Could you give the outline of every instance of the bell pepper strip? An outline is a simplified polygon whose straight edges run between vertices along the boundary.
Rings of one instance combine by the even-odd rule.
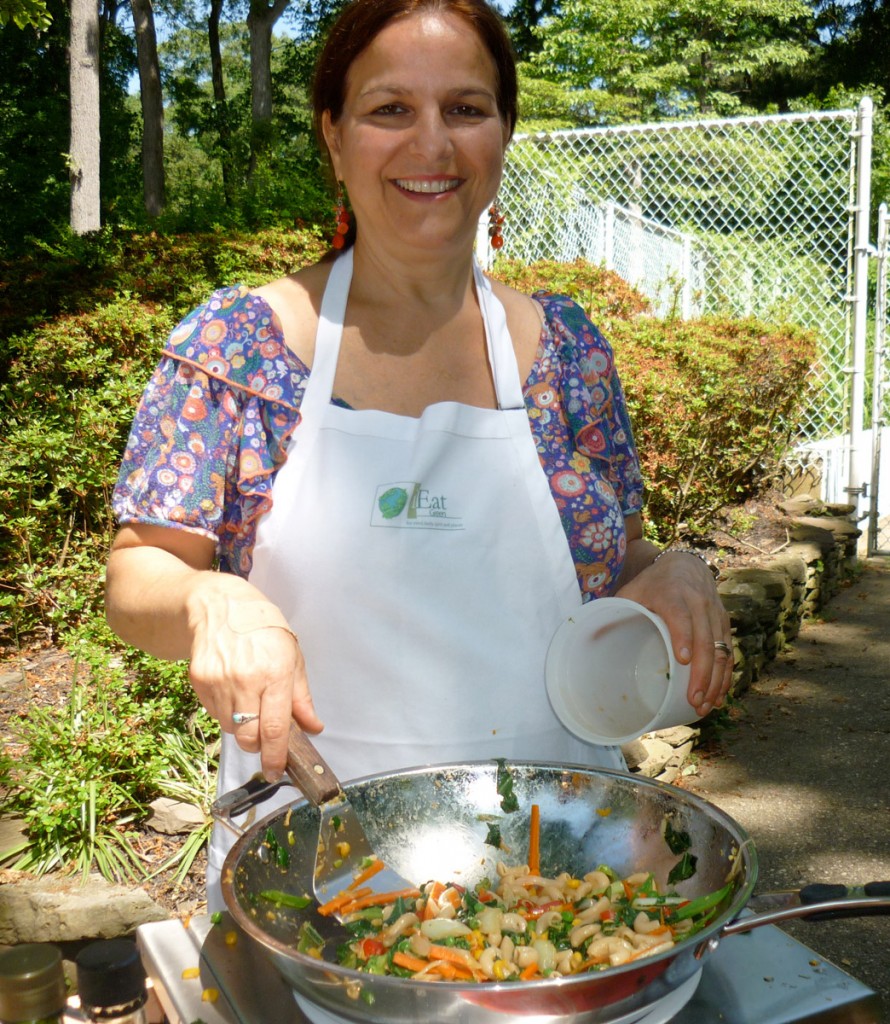
[[[733,883],[728,883],[723,888],[705,895],[686,902],[670,912],[667,916],[668,923],[673,923],[678,921],[696,917],[718,906],[733,890]]]
[[[307,896],[300,896],[278,890],[264,890],[259,893],[260,898],[277,905],[297,909],[305,909],[312,901],[311,897]]]

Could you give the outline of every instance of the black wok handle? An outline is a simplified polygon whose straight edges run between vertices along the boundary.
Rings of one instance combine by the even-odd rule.
[[[337,796],[341,791],[340,783],[332,770],[318,752],[305,733],[292,721],[289,734],[286,773],[291,782],[299,789],[310,802],[318,806]]]
[[[812,883],[801,888],[800,893],[800,903],[805,906],[861,897],[890,897],[890,881],[874,881],[859,887],[850,887],[837,883]],[[851,916],[888,913],[888,909],[881,907],[852,910],[842,908],[813,914],[807,917],[807,921],[816,922],[821,920],[836,919]]]

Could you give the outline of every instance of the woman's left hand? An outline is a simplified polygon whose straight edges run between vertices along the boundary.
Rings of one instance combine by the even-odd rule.
[[[671,635],[675,657],[683,664],[691,664],[688,699],[701,716],[707,715],[714,707],[721,707],[731,685],[733,664],[731,630],[729,617],[718,595],[713,576],[707,564],[695,555],[679,551],[667,553],[632,577],[615,595],[635,601],[659,615],[665,622]]]

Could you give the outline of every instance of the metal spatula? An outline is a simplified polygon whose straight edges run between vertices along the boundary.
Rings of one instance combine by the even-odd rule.
[[[290,730],[286,771],[290,780],[320,812],[320,827],[313,882],[313,892],[323,912],[342,921],[360,907],[349,906],[357,900],[367,906],[380,902],[391,902],[398,896],[420,895],[415,885],[387,866],[377,867],[380,860],[374,852],[354,809],[345,795],[337,778],[306,735],[293,723]]]

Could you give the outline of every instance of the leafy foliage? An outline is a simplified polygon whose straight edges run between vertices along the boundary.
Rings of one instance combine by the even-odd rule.
[[[653,538],[667,543],[680,534],[706,533],[709,519],[719,508],[745,500],[772,478],[798,430],[799,415],[807,406],[817,339],[793,325],[768,324],[756,319],[710,318],[696,321],[660,320],[647,315],[645,301],[614,274],[580,261],[569,266],[543,262],[525,268],[501,261],[495,275],[520,288],[544,288],[574,297],[613,343],[643,468],[648,529]]]
[[[558,14],[539,29],[544,45],[532,59],[542,70],[542,75],[579,87],[632,98],[636,111],[633,121],[704,114],[731,115],[744,112],[752,80],[777,68],[791,68],[808,60],[810,5],[802,0],[726,0],[720,3],[684,0],[565,0]]]

